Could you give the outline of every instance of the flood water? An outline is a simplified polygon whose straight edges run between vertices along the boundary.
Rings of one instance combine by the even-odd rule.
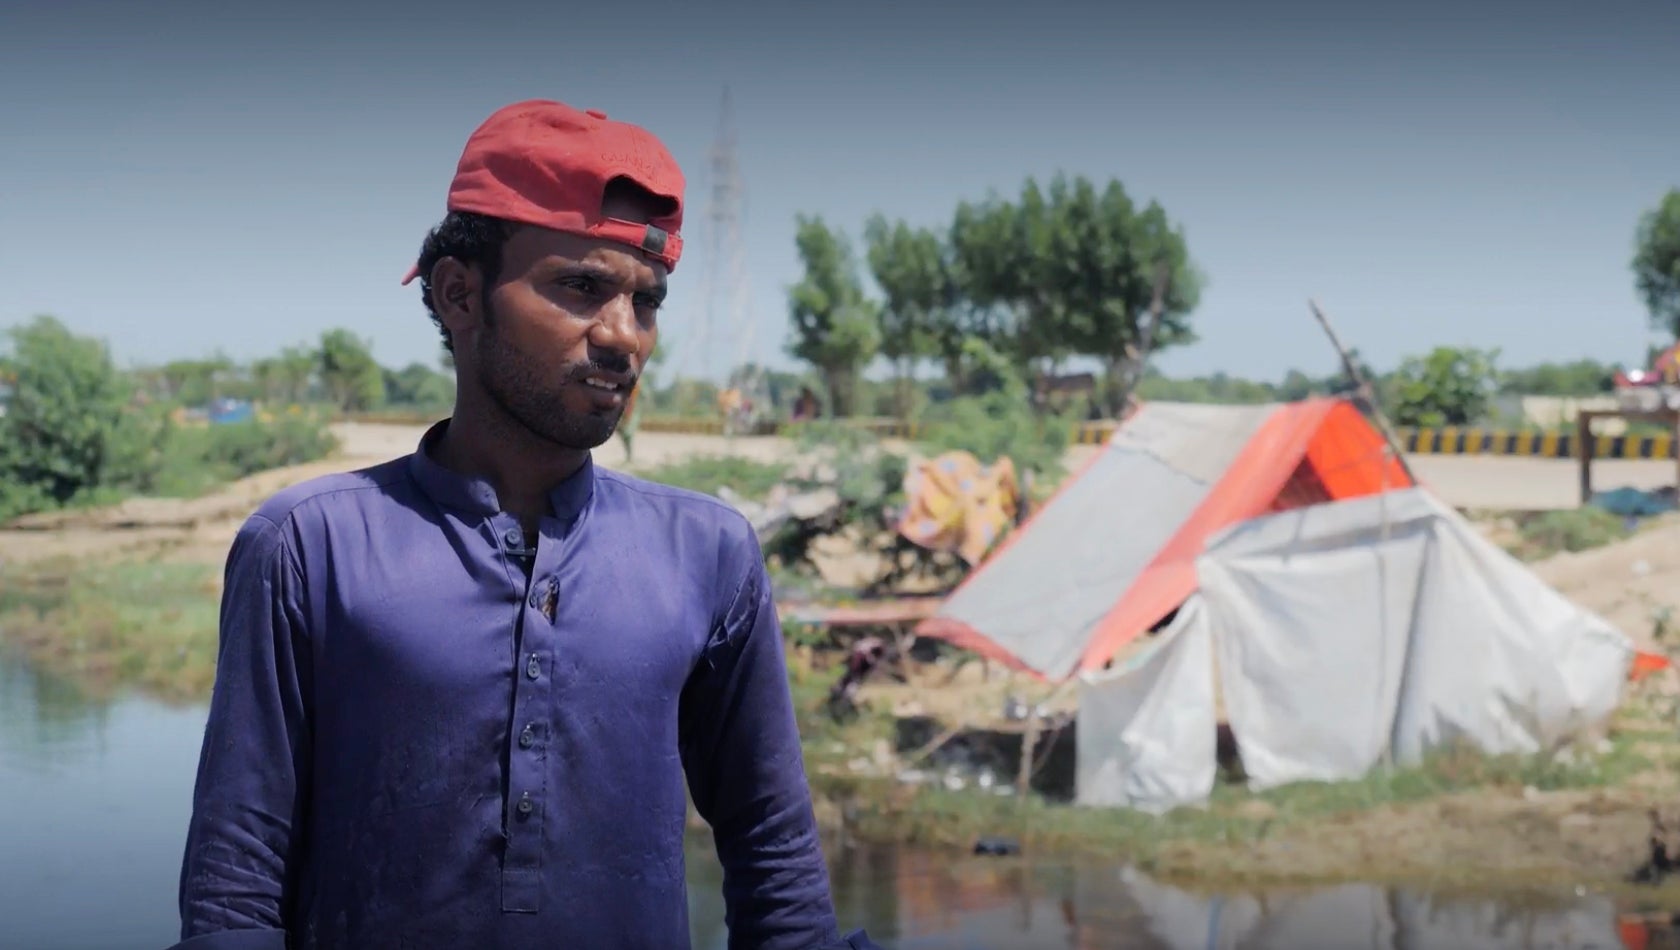
[[[1357,884],[1305,892],[1202,895],[1160,885],[1115,863],[1075,865],[1041,860],[972,857],[899,848],[855,848],[838,841],[829,849],[837,904],[844,926],[864,925],[885,946],[901,948],[1219,948],[1534,948],[1621,947],[1612,905],[1591,896],[1544,908],[1477,900],[1451,900]],[[177,875],[204,715],[200,709],[171,709],[138,698],[97,705],[0,654],[0,947],[45,950],[166,947],[175,940]],[[703,837],[689,843],[691,904],[695,950],[727,950],[718,868]]]

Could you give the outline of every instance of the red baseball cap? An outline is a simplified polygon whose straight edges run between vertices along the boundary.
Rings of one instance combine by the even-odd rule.
[[[528,100],[504,107],[491,115],[467,140],[448,194],[447,209],[452,212],[470,212],[628,245],[646,253],[674,270],[682,251],[681,229],[685,180],[677,163],[659,139],[639,126],[610,119],[598,110],[579,110],[554,100]],[[672,203],[672,212],[645,224],[603,216],[602,205],[607,184],[621,177]],[[405,285],[418,276],[418,264],[402,279]]]

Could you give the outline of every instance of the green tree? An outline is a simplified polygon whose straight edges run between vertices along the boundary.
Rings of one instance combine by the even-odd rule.
[[[976,337],[1011,362],[1015,373],[1025,378],[1034,374],[1036,363],[1051,362],[1066,354],[1057,286],[1065,276],[1054,255],[1055,227],[1048,204],[1035,180],[1028,179],[1016,204],[994,197],[980,204],[960,203],[949,232],[954,266],[968,311],[965,320],[946,324],[939,347],[946,363],[971,360],[975,353],[966,343]],[[965,365],[961,374],[965,390],[972,390],[979,381]],[[996,386],[995,374],[981,372]]]
[[[967,360],[972,351],[966,343],[975,338],[987,342],[994,351],[1014,353],[1013,338],[1019,334],[1022,323],[1021,302],[1033,280],[1026,270],[1031,265],[1020,238],[1019,215],[1015,206],[994,197],[980,203],[961,202],[956,210],[949,234],[953,271],[959,294],[961,311],[953,310],[952,318],[942,322],[935,332],[938,350],[950,380],[961,392],[969,388]]]
[[[851,415],[858,375],[876,353],[880,338],[873,305],[864,295],[852,249],[843,234],[829,229],[820,217],[800,215],[797,220],[796,243],[805,271],[803,279],[788,290],[793,337],[788,347],[789,354],[810,364],[820,374],[828,393],[827,403],[833,416]]]
[[[372,355],[371,344],[345,329],[333,329],[322,334],[318,353],[320,379],[332,403],[342,411],[370,410],[379,407],[385,400],[385,383],[382,369]]]
[[[316,349],[302,345],[285,347],[277,356],[261,358],[252,363],[250,373],[256,392],[255,398],[271,404],[284,405],[301,404],[309,400],[313,382],[322,362]]]
[[[940,234],[924,229],[913,229],[903,222],[890,225],[878,214],[866,224],[867,261],[873,276],[885,296],[879,309],[880,353],[893,364],[895,380],[895,409],[900,416],[908,415],[912,407],[910,382],[918,361],[939,354],[937,331],[948,322],[947,313],[953,309],[954,285],[947,252]]]
[[[1485,418],[1498,385],[1497,351],[1468,348],[1437,347],[1425,356],[1407,357],[1395,373],[1389,398],[1392,417],[1396,424],[1420,426],[1468,425]]]
[[[174,360],[163,365],[160,369],[168,400],[188,407],[202,407],[224,394],[221,387],[231,379],[236,368],[232,360],[224,354],[218,353],[208,358]]]
[[[1297,369],[1290,369],[1276,389],[1279,400],[1293,402],[1306,399],[1320,391],[1319,387],[1320,381],[1313,379],[1303,372]]]
[[[1146,327],[1159,272],[1164,268],[1167,275],[1161,323],[1149,341],[1153,350],[1193,341],[1187,318],[1198,302],[1203,279],[1190,260],[1185,239],[1156,202],[1138,210],[1119,181],[1110,181],[1100,189],[1084,177],[1056,176],[1045,190],[1029,177],[1014,204],[993,198],[982,204],[960,204],[950,229],[954,269],[972,313],[966,328],[941,350],[960,349],[962,336],[979,336],[1010,357],[1018,373],[1055,372],[1064,359],[1075,354],[1097,357],[1104,363],[1109,409],[1114,412],[1140,369]]]
[[[1657,207],[1643,215],[1637,229],[1635,257],[1632,264],[1636,287],[1649,312],[1652,325],[1680,338],[1680,189],[1671,189]]]
[[[1614,368],[1592,359],[1582,359],[1566,363],[1544,363],[1503,373],[1500,386],[1502,392],[1524,395],[1566,396],[1581,397],[1613,391]]]
[[[9,331],[10,352],[0,359],[0,378],[10,379],[13,393],[0,422],[0,520],[81,500],[99,489],[133,476],[143,439],[124,436],[139,429],[126,426],[131,390],[127,380],[116,368],[103,341],[76,335],[55,318],[43,316]]]
[[[1110,181],[1099,195],[1094,185],[1081,177],[1069,182],[1059,178],[1050,189],[1058,223],[1056,253],[1065,271],[1058,290],[1068,298],[1064,306],[1071,317],[1068,345],[1075,351],[1101,359],[1105,372],[1107,408],[1118,415],[1123,398],[1140,373],[1146,334],[1151,352],[1193,341],[1187,317],[1198,303],[1203,280],[1192,264],[1182,232],[1172,225],[1162,207],[1154,201],[1139,211],[1118,181]],[[1157,282],[1165,275],[1159,326],[1149,327]]]
[[[928,427],[921,443],[928,452],[967,451],[987,465],[1007,456],[1021,473],[1032,472],[1053,482],[1063,474],[1062,461],[1072,430],[1073,419],[1037,414],[1033,411],[1027,384],[1018,374],[1013,363],[980,338],[972,338],[965,345],[966,357],[976,370],[995,380],[995,385],[982,394],[961,396],[931,408],[927,415]]]
[[[450,376],[420,362],[413,362],[398,371],[383,370],[386,400],[389,404],[427,409],[445,409],[452,404],[455,392],[454,381]]]

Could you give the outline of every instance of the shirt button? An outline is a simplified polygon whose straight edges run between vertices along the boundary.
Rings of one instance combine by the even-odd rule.
[[[503,537],[504,541],[508,547],[515,548],[523,548],[524,537],[521,530],[514,528],[506,531]]]
[[[540,675],[540,665],[538,656],[533,653],[528,656],[526,667],[526,674],[529,679],[536,680]]]
[[[527,724],[519,735],[518,742],[521,748],[530,748],[535,742],[534,730],[532,724]]]
[[[521,798],[515,806],[516,813],[522,817],[528,817],[532,812],[534,807],[528,792],[522,794]]]

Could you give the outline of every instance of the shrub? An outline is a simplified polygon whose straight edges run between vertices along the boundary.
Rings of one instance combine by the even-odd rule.
[[[788,477],[787,466],[736,456],[705,456],[691,457],[668,463],[646,471],[642,476],[652,481],[713,495],[724,485],[746,499],[762,500],[774,486]]]
[[[165,422],[142,487],[147,493],[181,497],[196,495],[217,484],[271,469],[313,461],[328,456],[338,447],[323,418],[314,414],[282,415],[271,421],[256,420],[200,427],[181,427]]]
[[[1546,512],[1526,519],[1519,524],[1520,546],[1519,555],[1531,559],[1543,557],[1563,551],[1576,552],[1600,547],[1625,538],[1629,532],[1622,518],[1601,508],[1584,507],[1579,509]]]
[[[1055,481],[1064,474],[1062,460],[1070,441],[1075,419],[1034,411],[1028,389],[1017,371],[982,341],[971,339],[964,345],[971,359],[995,384],[982,394],[959,397],[933,407],[924,416],[925,434],[920,441],[928,452],[968,451],[985,464],[992,464],[1002,457],[1010,457],[1019,473],[1033,472],[1043,481]]]

